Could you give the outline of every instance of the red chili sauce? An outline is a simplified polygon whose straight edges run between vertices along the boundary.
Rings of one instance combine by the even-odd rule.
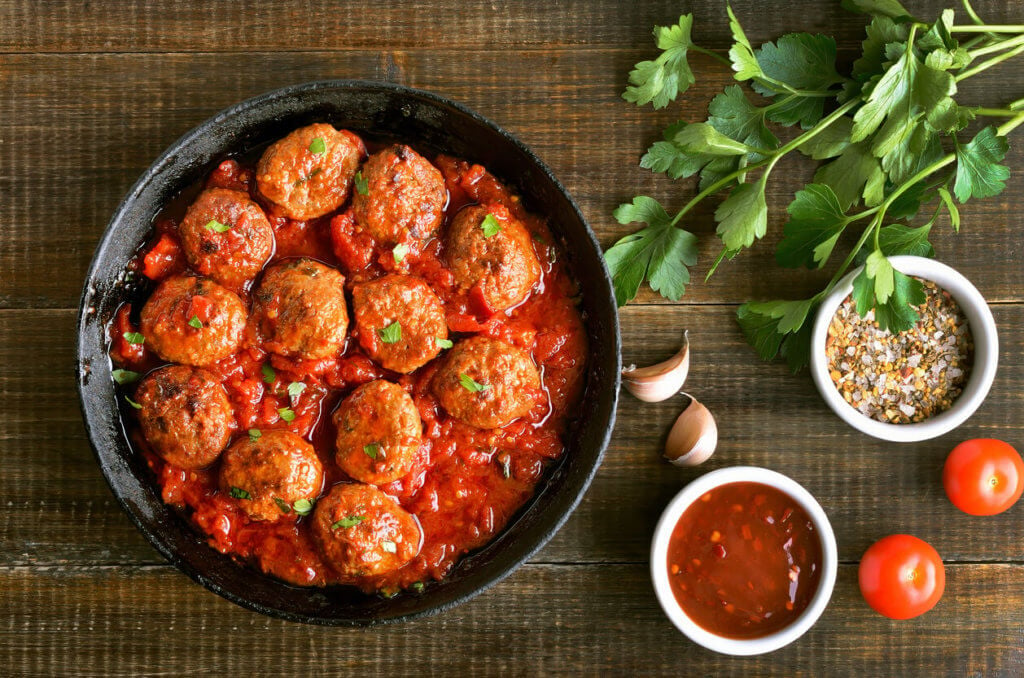
[[[786,493],[767,485],[750,482],[736,482],[723,485],[704,494],[683,513],[672,533],[668,549],[668,568],[672,590],[678,603],[690,618],[707,631],[727,638],[748,639],[769,635],[792,623],[808,606],[819,585],[822,551],[817,531],[805,510]]]
[[[442,228],[398,262],[391,246],[382,246],[355,224],[350,197],[336,212],[304,222],[276,216],[256,189],[254,157],[222,161],[199,188],[219,187],[245,191],[263,208],[274,230],[276,252],[268,264],[304,255],[341,271],[350,305],[352,284],[396,272],[423,278],[443,301],[451,341],[479,335],[500,339],[529,353],[541,376],[542,391],[527,414],[500,429],[477,429],[448,415],[431,389],[431,380],[447,352],[408,375],[389,372],[364,354],[350,324],[348,340],[339,354],[320,360],[291,360],[246,342],[239,351],[207,368],[223,383],[235,413],[233,442],[246,438],[248,430],[288,429],[312,443],[324,467],[323,498],[335,484],[352,482],[335,463],[335,427],[330,414],[355,387],[375,379],[391,380],[411,395],[423,424],[423,440],[410,473],[379,488],[416,517],[423,533],[418,555],[401,568],[378,576],[342,576],[320,550],[311,532],[312,515],[277,521],[252,520],[229,494],[218,490],[218,462],[199,470],[184,470],[164,461],[147,443],[128,407],[129,436],[154,472],[165,502],[182,509],[215,547],[289,583],[306,586],[348,584],[387,595],[445,576],[463,555],[488,543],[533,494],[546,469],[563,454],[570,421],[582,388],[588,345],[578,305],[577,288],[543,217],[527,213],[518,196],[481,166],[441,154],[431,160],[443,175],[448,195]],[[459,291],[446,264],[444,235],[454,215],[463,207],[479,203],[502,205],[525,224],[542,269],[540,279],[524,302],[505,312],[494,312],[476,290]],[[197,188],[169,205],[156,221],[153,236],[129,269],[155,283],[189,270],[177,228]],[[139,304],[122,306],[110,327],[110,354],[116,366],[144,374],[164,364],[146,343],[131,343],[124,335],[139,331]],[[256,280],[237,291],[248,309]],[[306,384],[298,395],[287,392],[293,381]],[[290,422],[282,419],[282,407],[295,413]],[[123,394],[131,398],[133,385],[128,384]]]

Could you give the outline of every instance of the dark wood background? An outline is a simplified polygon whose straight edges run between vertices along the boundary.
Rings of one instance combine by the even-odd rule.
[[[716,456],[700,470],[679,470],[659,461],[660,444],[683,399],[645,406],[624,393],[614,438],[590,492],[566,526],[536,558],[499,585],[449,613],[405,625],[367,630],[314,628],[266,618],[223,601],[166,564],[121,513],[96,466],[81,425],[73,376],[74,315],[86,267],[110,215],[134,180],[171,141],[223,107],[272,88],[320,78],[375,78],[425,88],[461,101],[510,129],[547,161],[578,201],[605,246],[630,230],[609,217],[616,204],[642,192],[678,207],[693,191],[637,168],[638,157],[669,120],[701,117],[711,95],[732,79],[724,68],[703,56],[693,60],[700,81],[681,103],[659,113],[625,104],[619,97],[632,63],[652,55],[650,28],[693,10],[700,44],[718,49],[729,47],[724,5],[719,0],[463,2],[157,2],[149,0],[0,0],[0,675],[360,674],[469,674],[1020,675],[1024,664],[1024,502],[998,518],[974,518],[958,512],[946,499],[939,480],[944,456],[960,439],[995,435],[1023,448],[1024,292],[1020,211],[1024,185],[1015,174],[1003,195],[964,208],[962,235],[941,227],[934,238],[939,258],[963,271],[990,300],[1001,331],[1001,365],[991,396],[967,425],[935,441],[901,445],[877,441],[850,430],[824,407],[807,375],[791,376],[781,364],[760,364],[733,322],[736,304],[756,296],[800,296],[822,284],[821,276],[800,271],[777,274],[772,263],[784,206],[810,169],[798,161],[779,168],[771,185],[771,232],[763,243],[722,269],[710,284],[694,284],[682,305],[667,305],[647,291],[621,313],[625,361],[645,364],[670,354],[683,328],[691,330],[694,365],[688,385],[718,417],[722,439]],[[817,496],[834,524],[842,563],[832,602],[819,623],[798,642],[771,655],[746,659],[721,656],[697,648],[673,628],[657,606],[648,578],[647,547],[659,510],[686,482],[709,469],[734,464],[764,465],[790,475]],[[946,559],[947,593],[935,609],[917,620],[892,623],[869,610],[856,589],[856,563],[870,542],[893,532],[910,532],[931,542]],[[840,10],[838,0],[737,0],[733,4],[755,43],[794,29],[834,34],[847,61],[861,39],[863,18]],[[964,99],[994,105],[1024,95],[1024,68],[1012,62],[970,82]],[[978,0],[976,7],[990,22],[1020,22],[1024,12],[1016,0]],[[690,218],[690,227],[703,235],[699,280],[717,248],[709,209]],[[929,19],[954,0],[909,2]],[[1020,142],[1007,164],[1024,169]]]

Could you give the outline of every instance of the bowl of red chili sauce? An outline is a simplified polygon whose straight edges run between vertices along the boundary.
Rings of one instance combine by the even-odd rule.
[[[809,492],[787,476],[759,467],[728,467],[706,474],[688,485],[667,505],[655,530],[651,552],[651,574],[658,601],[673,624],[695,642],[711,650],[731,655],[752,655],[774,651],[798,639],[816,622],[829,602],[837,572],[837,546],[827,515]]]
[[[541,548],[570,515],[595,474],[613,426],[621,364],[616,304],[599,245],[571,197],[544,164],[523,144],[483,116],[437,95],[386,83],[323,80],[269,92],[222,111],[176,141],[136,182],[108,225],[90,267],[80,307],[77,373],[84,421],[101,469],[124,510],[158,551],[180,570],[213,592],[249,609],[293,621],[329,625],[367,625],[407,620],[451,608],[501,580]],[[380,235],[368,240],[353,224],[348,201],[320,216],[275,212],[253,185],[256,163],[275,142],[318,124],[349,132],[361,164],[399,144],[443,175],[447,194],[436,242],[426,237],[411,250]],[[304,351],[312,345],[300,324],[270,342],[229,350],[200,339],[218,317],[196,301],[231,299],[232,315],[255,314],[276,295],[259,296],[272,277],[297,273],[318,281],[346,277],[347,314],[336,304],[319,309],[316,327],[347,316],[358,327],[361,303],[369,319],[383,318],[372,306],[395,276],[421,278],[443,302],[446,322],[428,356],[389,361],[373,351],[400,338],[394,326],[413,322],[407,315],[386,327],[355,330],[327,355],[298,359],[275,347],[299,336]],[[484,295],[456,289],[445,247],[457,213],[488,210],[478,230],[501,233],[510,217],[524,222],[522,246],[533,250],[540,267],[528,297],[503,310]],[[227,190],[251,212],[266,211],[276,244],[242,282],[228,276],[214,284],[196,262],[179,255],[187,247],[181,226],[202,196],[222,199]],[[379,397],[398,398],[423,436],[396,478],[381,476],[385,445],[352,443],[355,459],[341,460],[340,411],[360,413],[356,397],[372,385]],[[193,467],[159,449],[168,431],[149,413],[153,395],[195,387],[199,378],[202,393],[219,391],[217,449]],[[446,357],[462,345],[464,354],[514,355],[531,377],[515,400],[526,404],[507,418],[483,417],[497,409],[459,409],[469,396],[488,396],[500,389]],[[257,496],[256,458],[281,449],[303,464],[322,467],[299,487],[302,497]],[[402,565],[383,574],[342,562],[358,539],[376,539],[393,515],[402,515],[408,538],[399,544],[390,532],[372,545],[383,558]],[[141,318],[151,298],[192,298],[181,323],[170,313],[147,325]],[[211,240],[239,225],[201,218],[200,240]],[[333,141],[318,132],[298,150],[315,158]],[[351,190],[364,196],[375,175],[364,165]],[[304,189],[325,177],[310,175],[283,186]],[[455,386],[437,387],[434,373],[454,373]],[[179,346],[153,340],[178,335],[189,340]],[[555,329],[561,318],[573,318],[569,334]],[[126,371],[138,381],[123,384]]]

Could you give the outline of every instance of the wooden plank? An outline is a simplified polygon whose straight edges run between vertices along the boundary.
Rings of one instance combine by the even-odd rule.
[[[978,520],[959,513],[947,500],[941,487],[941,465],[955,443],[971,437],[1000,437],[1024,450],[1020,417],[1024,398],[1017,386],[1024,381],[1024,305],[1003,305],[993,308],[1002,334],[1001,365],[994,389],[980,411],[959,430],[931,441],[902,445],[873,440],[846,426],[823,405],[806,373],[792,377],[783,364],[762,364],[745,344],[733,319],[734,306],[626,307],[622,320],[626,362],[649,364],[670,354],[684,326],[691,331],[694,364],[686,387],[708,405],[718,419],[721,436],[718,453],[699,469],[677,469],[659,459],[665,434],[685,401],[681,396],[660,404],[644,404],[623,393],[613,440],[595,482],[574,516],[537,558],[543,562],[644,562],[651,532],[662,507],[685,483],[712,468],[741,464],[763,465],[794,477],[818,497],[835,525],[842,560],[854,563],[871,542],[892,532],[910,532],[928,540],[950,561],[1024,561],[1024,502],[1001,516]],[[71,368],[75,318],[70,311],[2,311],[0,319],[0,406],[5,422],[0,435],[0,496],[6,504],[0,518],[0,565],[41,564],[133,564],[162,562],[118,508],[96,465],[81,427]]]
[[[443,615],[400,625],[367,629],[333,629],[285,623],[239,608],[211,594],[170,568],[7,568],[0,570],[0,614],[0,665],[19,675],[171,676],[197,672],[219,675],[260,675],[271,665],[279,675],[304,675],[314,662],[316,673],[325,675],[383,671],[390,675],[766,675],[793,676],[841,675],[891,675],[896,666],[918,675],[1018,675],[1024,668],[1021,618],[1016,607],[1005,603],[1024,597],[1024,566],[988,565],[948,566],[946,594],[934,610],[913,621],[891,622],[872,612],[859,596],[855,566],[841,566],[832,601],[818,624],[797,642],[775,653],[751,658],[726,657],[701,649],[676,630],[659,609],[644,565],[571,566],[529,565],[476,599]]]
[[[110,216],[136,177],[174,139],[221,108],[264,91],[289,84],[325,77],[362,77],[394,81],[429,89],[463,102],[508,127],[545,159],[575,196],[605,247],[637,227],[616,224],[610,212],[636,194],[654,195],[672,210],[694,194],[691,183],[675,184],[636,166],[640,155],[671,119],[699,119],[712,95],[729,82],[729,72],[700,55],[696,67],[714,76],[701,78],[681,107],[655,112],[627,104],[618,97],[630,65],[648,55],[646,51],[546,50],[513,51],[497,62],[490,51],[446,52],[436,51],[194,55],[39,55],[5,57],[0,73],[0,192],[0,308],[68,308],[76,306],[87,264]],[[774,265],[774,252],[790,197],[810,176],[808,165],[794,161],[781,162],[769,187],[771,231],[764,241],[721,269],[709,283],[700,282],[721,245],[713,235],[713,201],[704,204],[684,223],[701,237],[701,256],[685,301],[695,303],[736,302],[759,297],[802,297],[815,293],[832,272],[784,271]],[[1024,215],[1010,207],[1024,192],[1015,174],[1004,195],[963,207],[963,233],[956,237],[942,222],[933,235],[940,258],[965,272],[991,300],[1024,300],[1024,268],[1018,265],[1024,246],[1015,234],[1024,228]],[[998,86],[1008,100],[1024,89],[1024,69],[993,70],[971,91]],[[1006,162],[1012,167],[1024,166],[1024,145],[1017,145]],[[664,302],[645,287],[639,302]]]
[[[96,0],[85,4],[62,0],[40,3],[29,0],[7,0],[0,5],[0,52],[124,52],[209,51],[219,52],[376,49],[383,44],[395,49],[433,48],[458,49],[570,46],[631,46],[648,42],[652,25],[674,22],[682,12],[694,12],[698,23],[696,33],[703,44],[723,47],[730,39],[724,8],[717,0],[695,0],[685,3],[662,0],[640,3],[621,3],[616,0],[559,2],[536,0],[505,5],[479,0],[460,1],[457,15],[443,5],[419,0],[378,3],[359,0],[339,6],[326,0],[266,3],[258,6],[217,2],[168,3],[157,0]],[[752,40],[762,41],[796,29],[837,35],[849,43],[860,39],[864,17],[841,10],[838,0],[817,3],[813,13],[784,0],[742,1],[733,3]],[[990,23],[1011,22],[1020,16],[1012,0],[988,0],[980,9]],[[930,20],[944,7],[956,4],[944,0],[907,2],[920,17]]]

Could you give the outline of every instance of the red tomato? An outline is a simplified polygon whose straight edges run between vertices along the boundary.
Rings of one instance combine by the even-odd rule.
[[[923,614],[935,606],[943,594],[945,585],[945,572],[941,558],[936,550],[926,542],[913,536],[899,534],[885,537],[868,548],[861,560],[858,573],[860,590],[866,601],[874,610],[887,617],[894,619],[909,619]]]
[[[943,475],[943,483],[948,497],[956,507],[971,515],[994,515],[1009,509],[1021,496],[1024,491],[1024,460],[1012,446],[1002,441],[993,439],[972,439],[964,442],[955,447],[946,460]]]

